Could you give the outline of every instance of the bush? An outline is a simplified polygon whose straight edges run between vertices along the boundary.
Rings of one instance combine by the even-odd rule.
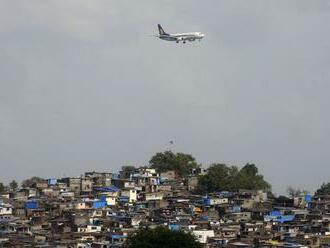
[[[136,234],[128,238],[125,247],[130,248],[201,248],[202,246],[196,239],[192,234],[181,231],[172,231],[164,227],[158,227],[154,229],[147,229],[138,231]]]

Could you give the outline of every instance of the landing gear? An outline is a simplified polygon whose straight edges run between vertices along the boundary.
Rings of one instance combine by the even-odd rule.
[[[187,41],[183,41],[184,45],[186,42]]]
[[[176,43],[179,43],[179,40],[176,40]]]

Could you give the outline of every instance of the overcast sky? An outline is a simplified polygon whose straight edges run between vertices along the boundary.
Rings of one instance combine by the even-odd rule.
[[[169,149],[192,154],[205,166],[216,161],[241,166],[248,162],[256,164],[277,193],[284,193],[288,185],[313,191],[323,182],[330,182],[330,117],[329,113],[330,99],[330,2],[326,0],[259,1],[187,0],[136,0],[1,0],[0,8],[0,181],[20,180],[35,175],[46,177],[77,176],[88,170],[116,171],[124,164],[145,165],[155,152]],[[207,35],[202,42],[179,44],[163,41],[151,36],[157,32],[157,23],[161,23],[166,32],[201,31]]]

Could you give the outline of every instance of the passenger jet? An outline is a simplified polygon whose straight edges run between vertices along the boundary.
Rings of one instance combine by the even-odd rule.
[[[176,43],[179,43],[181,41],[184,43],[186,43],[186,41],[190,41],[191,42],[197,40],[202,41],[200,40],[204,38],[204,34],[200,32],[183,33],[179,33],[171,34],[165,32],[160,24],[158,24],[158,26],[159,34],[155,36],[163,40],[172,41],[176,41]]]

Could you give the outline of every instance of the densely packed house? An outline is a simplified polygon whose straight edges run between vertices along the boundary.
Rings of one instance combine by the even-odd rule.
[[[118,173],[102,172],[87,172],[80,177],[52,178],[35,183],[30,187],[23,187],[11,192],[5,192],[0,195],[0,247],[64,247],[81,248],[98,247],[102,248],[123,247],[127,238],[141,228],[163,226],[173,230],[181,230],[192,233],[205,247],[330,247],[330,195],[321,196],[303,195],[291,199],[271,196],[265,192],[244,190],[234,192],[224,191],[201,195],[196,193],[199,175],[206,172],[203,170],[195,171],[183,178],[173,171],[158,173],[153,168],[141,167],[128,172],[122,171]]]

